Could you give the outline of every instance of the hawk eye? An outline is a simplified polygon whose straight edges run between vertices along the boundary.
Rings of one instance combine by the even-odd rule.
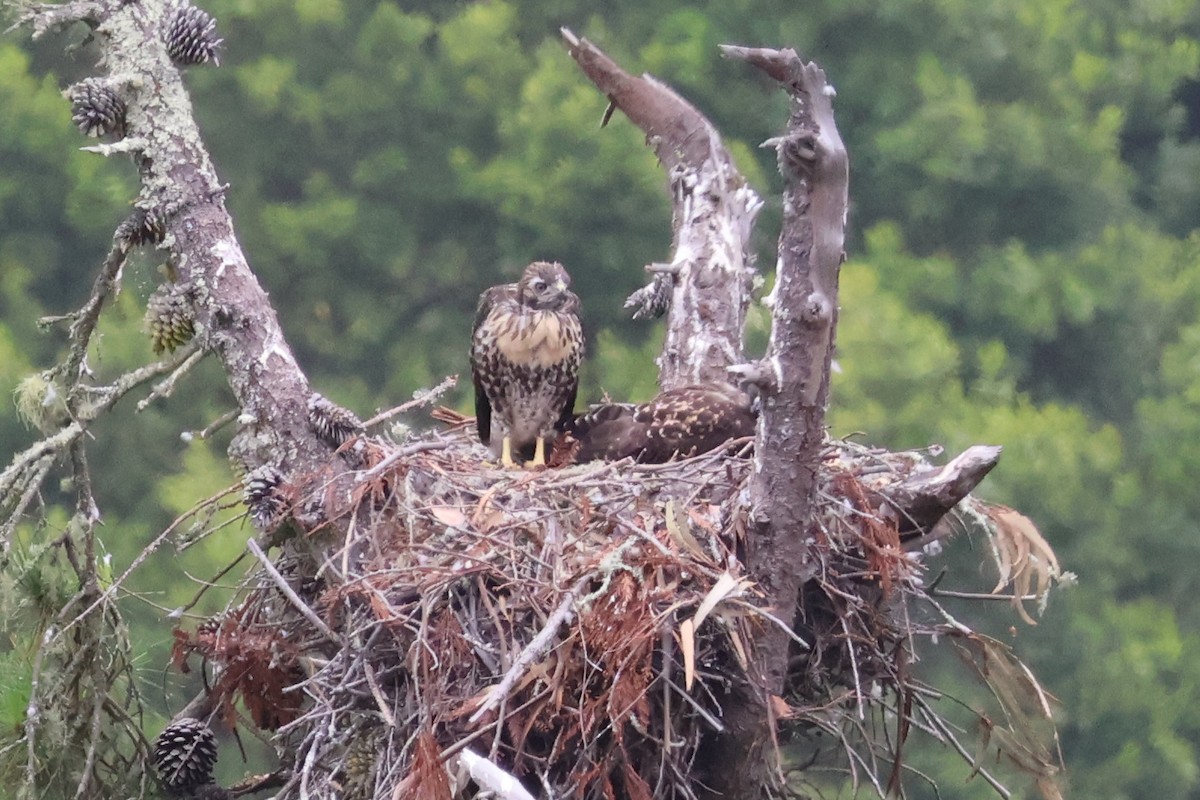
[[[531,285],[535,292],[542,293],[547,288],[547,284],[543,279],[538,278],[533,281]]]

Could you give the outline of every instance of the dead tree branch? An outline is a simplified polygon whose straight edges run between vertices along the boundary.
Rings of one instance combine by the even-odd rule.
[[[133,215],[119,226],[84,305],[57,320],[70,324],[62,361],[23,383],[17,405],[43,437],[0,474],[0,555],[7,556],[12,535],[56,463],[67,456],[79,502],[70,526],[56,542],[75,571],[80,588],[39,642],[24,734],[28,755],[23,792],[34,795],[69,779],[76,797],[98,797],[127,781],[139,781],[142,795],[147,788],[141,765],[146,755],[127,633],[108,589],[102,590],[94,537],[100,511],[91,495],[84,438],[91,423],[133,389],[164,373],[168,375],[139,406],[170,393],[177,380],[207,352],[218,356],[240,409],[231,455],[249,469],[268,464],[285,475],[309,479],[332,457],[333,447],[319,438],[310,423],[307,403],[311,391],[287,344],[266,294],[251,272],[235,236],[221,185],[197,130],[179,67],[213,61],[218,43],[208,14],[177,0],[78,0],[57,5],[1,0],[36,37],[83,23],[99,53],[99,73],[68,88],[76,123],[89,134],[107,136],[111,141],[83,149],[105,156],[129,154],[137,168],[141,184]],[[178,323],[155,347],[170,350],[195,337],[175,355],[102,384],[87,364],[100,314],[118,290],[128,253],[141,245],[154,245],[168,254],[168,283],[161,287],[161,326]],[[51,748],[44,722],[58,718],[78,720]],[[80,696],[92,697],[86,709],[77,703]],[[71,760],[82,755],[83,773]],[[101,724],[104,716],[117,721],[115,726]]]
[[[652,264],[653,282],[630,297],[626,304],[636,308],[635,317],[668,314],[666,337],[659,362],[661,389],[727,380],[727,368],[742,361],[742,335],[754,271],[749,249],[750,234],[762,202],[737,170],[716,129],[697,109],[664,84],[647,75],[639,77],[630,75],[593,44],[563,28],[562,34],[572,55],[584,73],[608,99],[645,133],[668,176],[673,208],[673,252],[670,264]]]
[[[120,0],[107,0],[66,6],[31,7],[24,16],[38,34],[71,22],[70,9],[90,26],[100,50],[102,71],[127,108],[122,140],[137,165],[142,186],[136,205],[139,214],[161,228],[155,236],[170,256],[180,294],[189,301],[201,344],[219,358],[243,413],[233,454],[249,468],[272,462],[285,472],[307,468],[328,455],[328,449],[308,428],[306,407],[309,385],[291,353],[266,294],[250,270],[225,208],[224,189],[200,138],[180,70],[171,58],[166,35],[174,5],[164,2],[125,3]],[[68,367],[81,363],[93,318],[109,287],[112,269],[130,246],[129,226],[118,237],[86,312],[72,327],[73,345]]]
[[[848,192],[848,158],[833,119],[831,100],[834,93],[819,65],[803,62],[794,51],[724,47],[725,56],[748,61],[779,81],[792,98],[792,110],[785,134],[773,141],[785,183],[783,228],[779,240],[776,285],[767,301],[773,310],[773,325],[768,350],[760,369],[763,403],[759,421],[751,492],[752,520],[746,546],[746,569],[763,591],[769,604],[784,621],[793,622],[801,585],[817,573],[809,542],[820,460],[825,438],[824,424],[837,310],[838,273],[841,265]],[[761,687],[743,687],[746,702],[732,704],[727,722],[731,733],[717,741],[708,782],[716,795],[747,798],[750,786],[762,785],[763,749],[772,736],[771,698],[782,694],[793,644],[787,632],[772,626],[762,631],[756,640],[755,653]]]
[[[1001,447],[977,445],[969,448],[939,469],[916,473],[908,479],[881,492],[881,496],[899,515],[898,526],[900,538],[908,549],[916,549],[927,543],[934,535],[934,527],[971,492],[998,463],[1001,452]]]

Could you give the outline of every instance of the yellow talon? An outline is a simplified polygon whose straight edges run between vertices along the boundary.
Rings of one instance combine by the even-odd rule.
[[[510,437],[505,436],[502,441],[501,467],[508,469],[514,469],[518,468],[512,457],[512,443]]]
[[[539,436],[536,440],[535,447],[535,452],[532,460],[526,466],[526,468],[534,468],[546,466],[545,449],[545,442],[544,438]]]

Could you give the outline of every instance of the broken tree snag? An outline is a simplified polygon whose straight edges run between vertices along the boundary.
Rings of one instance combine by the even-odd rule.
[[[129,153],[138,168],[141,185],[133,216],[116,231],[117,244],[124,249],[152,243],[167,251],[172,281],[171,294],[188,307],[199,342],[219,358],[241,411],[241,428],[230,453],[249,469],[270,462],[287,472],[307,471],[330,454],[307,425],[308,383],[284,338],[279,322],[266,294],[247,264],[223,200],[225,191],[203,146],[177,62],[198,63],[195,58],[178,60],[181,45],[212,53],[221,42],[209,31],[201,31],[203,41],[181,42],[172,25],[180,13],[202,14],[186,4],[158,0],[130,3],[125,0],[93,0],[56,6],[32,6],[25,9],[23,21],[32,24],[36,36],[78,20],[86,21],[100,50],[104,84],[124,111],[123,123],[115,133],[118,140],[91,148],[105,155]]]
[[[897,516],[898,534],[906,549],[919,549],[934,538],[934,529],[943,518],[970,494],[998,463],[1002,447],[977,445],[971,447],[940,468],[914,472],[908,479],[879,490],[879,497],[889,505]]]
[[[834,122],[831,104],[832,91],[818,65],[803,62],[794,51],[723,47],[725,56],[749,61],[779,81],[792,98],[792,109],[785,134],[773,140],[785,184],[783,225],[779,241],[776,284],[767,301],[773,310],[773,325],[766,357],[746,373],[757,376],[763,394],[750,496],[751,518],[744,559],[749,575],[763,591],[768,605],[782,621],[793,627],[801,585],[817,573],[813,548],[815,487],[824,441],[825,414],[837,307],[837,282],[841,262],[848,191],[848,159]],[[745,739],[722,743],[730,761],[752,756],[771,733],[771,698],[783,694],[793,642],[788,632],[774,625],[762,631],[754,646],[761,684],[754,702],[732,708],[731,729],[742,729]],[[736,793],[738,784],[749,779],[746,769],[727,762],[712,776],[717,790]]]
[[[590,81],[644,133],[667,173],[673,208],[673,250],[671,262],[647,268],[656,274],[652,283],[630,297],[625,305],[636,307],[635,317],[669,313],[663,351],[659,360],[660,388],[665,390],[684,385],[728,380],[727,368],[742,361],[742,335],[755,267],[748,252],[749,238],[762,201],[740,175],[714,126],[693,106],[666,85],[649,76],[631,76],[592,43],[562,29],[571,54]]]

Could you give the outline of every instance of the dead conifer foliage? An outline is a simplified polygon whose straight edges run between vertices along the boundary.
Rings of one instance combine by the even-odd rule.
[[[507,779],[515,797],[693,798],[705,736],[720,731],[730,687],[747,680],[748,651],[762,626],[794,624],[793,668],[785,695],[773,703],[782,748],[837,745],[842,767],[880,794],[903,777],[903,740],[918,730],[959,748],[976,769],[1000,785],[975,758],[977,740],[958,743],[914,665],[926,637],[958,640],[984,683],[1000,675],[1007,710],[1022,693],[1037,698],[1011,727],[988,721],[990,740],[1023,770],[1052,785],[1057,768],[1046,697],[1006,649],[955,621],[924,588],[927,556],[907,549],[898,515],[879,500],[891,487],[936,471],[921,453],[891,454],[833,441],[825,451],[814,537],[822,569],[803,586],[802,615],[795,621],[778,619],[745,576],[739,555],[746,533],[751,459],[719,452],[665,465],[598,463],[534,472],[500,471],[482,463],[482,452],[461,428],[398,446],[375,439],[355,442],[366,467],[342,513],[350,533],[334,541],[329,527],[298,534],[272,569],[259,568],[224,617],[178,637],[179,658],[201,655],[213,671],[216,707],[230,712],[240,700],[254,725],[274,732],[286,782],[277,797],[473,797]],[[806,778],[799,768],[790,789],[798,792]]]

